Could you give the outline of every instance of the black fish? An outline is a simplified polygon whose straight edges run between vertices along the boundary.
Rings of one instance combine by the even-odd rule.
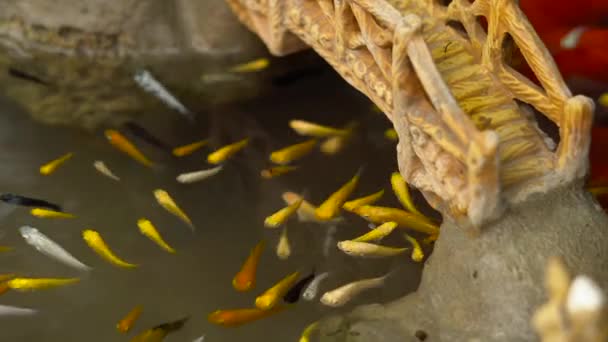
[[[43,85],[47,86],[51,85],[49,83],[35,76],[31,75],[19,70],[9,67],[8,71],[11,76]]]
[[[123,125],[134,135],[140,138],[146,142],[165,151],[171,151],[172,148],[169,145],[157,138],[144,128],[136,123],[129,121]]]
[[[302,79],[310,77],[315,77],[321,75],[327,69],[324,67],[315,67],[313,68],[305,68],[293,70],[286,73],[282,75],[275,77],[271,80],[272,84],[276,86],[287,86],[296,82]]]
[[[129,341],[134,342],[162,341],[169,334],[182,328],[183,326],[190,317],[186,317],[179,320],[158,325],[141,333]]]
[[[153,329],[159,329],[164,331],[168,333],[176,331],[182,328],[185,323],[189,320],[189,316],[176,321],[161,324],[154,327]]]
[[[62,210],[60,206],[49,202],[44,200],[26,197],[10,193],[4,193],[0,195],[0,201],[11,204],[23,206],[47,208],[52,210],[61,212]]]
[[[298,301],[301,296],[301,294],[305,287],[314,279],[315,275],[314,269],[311,274],[304,278],[300,280],[287,292],[283,298],[284,301],[288,303],[294,303]]]

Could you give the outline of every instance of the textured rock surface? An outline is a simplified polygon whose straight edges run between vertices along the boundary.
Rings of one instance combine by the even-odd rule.
[[[321,331],[322,341],[421,341],[414,335],[424,332],[428,335],[426,341],[531,341],[537,339],[530,322],[533,312],[546,299],[543,288],[544,270],[548,256],[560,255],[574,272],[591,276],[604,289],[608,284],[608,218],[590,195],[579,190],[578,185],[535,196],[513,208],[500,220],[491,225],[477,238],[469,237],[451,222],[445,222],[433,253],[426,264],[418,291],[392,303],[360,307],[346,316],[332,317],[324,321]]]
[[[236,97],[249,96],[257,91],[257,82],[253,77],[243,81],[223,82],[222,92],[209,93],[219,85],[202,82],[201,75],[225,70],[229,65],[257,57],[266,53],[261,43],[238,22],[222,0],[195,1],[191,0],[168,1],[154,0],[90,0],[86,1],[60,0],[51,2],[38,0],[9,0],[0,2],[0,87],[3,93],[27,108],[35,118],[48,123],[73,123],[89,128],[146,112],[165,108],[159,102],[137,89],[132,80],[134,68],[145,66],[168,88],[195,109],[211,98],[215,102]],[[16,69],[43,80],[47,86],[9,76],[8,68]]]

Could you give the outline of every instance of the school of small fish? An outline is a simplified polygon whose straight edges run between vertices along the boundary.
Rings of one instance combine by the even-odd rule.
[[[387,179],[402,209],[375,205],[384,198],[384,189],[352,199],[365,173],[365,167],[360,167],[334,191],[326,194],[325,200],[317,206],[307,200],[308,192],[284,191],[281,199],[286,205],[269,214],[260,224],[272,231],[278,232],[275,253],[279,260],[287,260],[299,245],[292,245],[289,239],[287,223],[294,232],[301,223],[314,224],[325,230],[322,251],[324,258],[335,251],[359,258],[393,258],[406,256],[416,262],[424,261],[424,249],[417,238],[426,243],[436,240],[439,233],[439,222],[426,216],[415,207],[406,182],[397,171]],[[210,323],[225,327],[235,327],[279,314],[288,310],[302,298],[306,301],[316,300],[327,307],[342,307],[364,292],[382,287],[394,270],[384,275],[351,281],[332,289],[325,288],[325,281],[335,273],[329,270],[318,272],[314,266],[312,271],[294,270],[276,281],[271,287],[256,294],[249,307],[221,309],[209,313],[207,318]],[[297,135],[308,138],[279,148],[269,154],[267,167],[260,171],[260,177],[269,181],[300,170],[302,165],[295,165],[318,149],[321,153],[332,156],[344,149],[357,135],[359,124],[354,121],[337,128],[299,119],[289,121],[289,126]],[[95,271],[94,267],[87,265],[60,245],[58,235],[49,230],[34,228],[33,224],[20,226],[19,231],[26,243],[45,256],[76,271],[83,276]],[[209,167],[176,175],[176,181],[183,184],[207,181],[219,174],[229,165],[229,161],[245,151],[251,142],[251,138],[244,137],[216,149],[206,156]],[[117,238],[94,227],[84,227],[81,234],[82,242],[104,261],[121,269],[135,269],[144,265],[124,257],[120,250],[112,248],[121,245]],[[77,286],[81,277],[55,278],[45,276],[36,278],[20,274],[0,274],[0,295],[7,291],[25,292],[67,286]],[[257,271],[263,260],[268,241],[263,239],[254,245],[240,266],[235,265],[232,287],[241,294],[256,289]],[[29,207],[31,215],[38,219],[76,219],[80,213],[66,213],[61,206],[45,200],[11,193],[0,194],[0,201],[13,205]],[[134,77],[135,82],[168,106],[191,120],[195,114],[188,109],[146,70],[139,70]],[[135,136],[175,157],[182,157],[196,153],[210,143],[205,139],[172,148],[138,125],[129,121],[123,128]],[[105,129],[104,135],[111,146],[145,167],[155,169],[158,164],[149,158],[120,129]],[[174,197],[165,190],[158,187],[150,194],[163,209],[187,226],[195,233],[196,225]],[[140,217],[132,227],[158,248],[170,255],[178,253],[176,248],[163,238],[161,231],[148,218]],[[130,341],[161,341],[169,334],[180,329],[191,316],[183,316],[177,320],[159,324],[139,332]],[[339,226],[346,221],[344,215],[356,216],[375,225],[371,231],[347,240],[336,241],[335,236]],[[130,333],[141,315],[145,315],[144,306],[132,302],[117,319],[116,330],[122,334]],[[74,153],[69,152],[40,166],[39,174],[50,177],[75,158]],[[229,72],[236,74],[260,71],[269,65],[268,59],[263,58],[232,67]],[[38,314],[38,309],[0,305],[0,316],[26,316]],[[123,180],[101,160],[95,160],[92,165],[101,175],[117,182]],[[410,230],[410,234],[403,233],[400,245],[388,246],[381,242],[395,230]],[[319,324],[317,320],[304,329],[300,341],[309,341]],[[388,140],[398,140],[396,133],[391,128],[384,134]],[[205,341],[205,335],[200,335],[195,341]],[[11,248],[2,246],[0,252]]]

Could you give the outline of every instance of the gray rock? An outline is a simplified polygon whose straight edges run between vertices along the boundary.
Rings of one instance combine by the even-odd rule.
[[[544,271],[548,257],[554,255],[562,256],[572,273],[589,275],[606,289],[608,282],[608,217],[591,196],[581,190],[580,183],[545,194],[539,194],[513,208],[499,220],[487,226],[478,237],[467,236],[461,229],[449,221],[444,223],[432,254],[426,263],[418,291],[386,305],[370,305],[359,308],[342,317],[332,317],[321,324],[322,341],[363,341],[362,336],[368,341],[421,341],[420,336],[426,335],[425,341],[533,341],[537,339],[530,322],[533,312],[547,299],[543,287]]]

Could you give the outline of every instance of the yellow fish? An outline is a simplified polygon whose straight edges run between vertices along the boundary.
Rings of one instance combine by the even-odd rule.
[[[393,172],[390,179],[393,190],[396,196],[405,209],[415,214],[421,216],[425,216],[420,212],[418,211],[413,202],[409,193],[408,186],[406,182],[402,176],[399,172]]]
[[[608,93],[603,93],[598,99],[598,103],[605,107],[608,107]]]
[[[355,242],[361,242],[378,241],[382,239],[391,233],[397,226],[396,222],[390,221],[392,222],[386,222],[367,233],[363,235],[351,240]]]
[[[302,120],[291,120],[288,125],[297,133],[304,136],[309,136],[322,138],[323,137],[346,135],[350,132],[346,129],[339,129],[327,126],[325,126]]]
[[[173,322],[165,323],[161,324],[154,327],[141,333],[130,340],[132,342],[162,342],[166,336],[170,333],[174,332],[182,328],[183,326],[190,317],[186,317],[184,318]]]
[[[208,163],[213,164],[218,164],[223,162],[244,148],[248,145],[249,139],[247,138],[237,142],[224,146],[220,148],[208,155],[207,159]]]
[[[424,216],[420,216],[397,208],[393,208],[376,206],[364,205],[353,209],[353,212],[371,222],[379,224],[390,221],[396,221],[399,227],[409,228],[430,235],[439,235],[439,227],[434,223]]]
[[[115,147],[121,151],[127,154],[134,159],[140,163],[148,167],[152,167],[153,163],[146,157],[124,136],[119,132],[115,130],[111,129],[107,129],[104,133],[108,141]]]
[[[337,243],[338,248],[347,254],[352,256],[365,257],[385,257],[398,255],[403,253],[409,249],[407,248],[396,248],[383,246],[366,242],[358,242],[346,240],[347,241],[341,241]]]
[[[209,142],[206,140],[202,140],[193,143],[174,148],[172,151],[173,155],[177,157],[181,157],[189,155],[206,145]]]
[[[189,225],[189,226],[193,231],[195,228],[189,217],[181,210],[167,192],[161,189],[156,189],[153,193],[158,203],[166,210],[179,218],[184,222]]]
[[[130,331],[133,326],[136,320],[138,319],[142,312],[143,308],[141,305],[137,305],[139,306],[134,307],[126,316],[117,323],[116,327],[119,332],[126,333]]]
[[[392,141],[398,141],[399,139],[396,130],[393,128],[388,128],[384,133],[385,138]]]
[[[50,175],[51,173],[55,172],[56,169],[71,158],[75,154],[71,152],[69,152],[60,157],[45,164],[40,167],[40,174],[46,176]]]
[[[30,210],[31,215],[36,217],[43,218],[65,218],[63,219],[71,218],[75,218],[75,215],[67,213],[50,210],[42,208],[34,208]]]
[[[341,151],[346,145],[349,139],[349,136],[335,136],[327,139],[320,145],[320,151],[327,155],[334,155]]]
[[[176,251],[164,241],[160,234],[151,222],[144,218],[140,218],[137,222],[140,232],[147,237],[161,247],[161,248],[170,253],[176,253]]]
[[[287,233],[287,227],[285,227],[281,233],[278,244],[277,243],[276,253],[278,257],[282,260],[286,260],[290,255],[291,253],[291,249],[288,238]]]
[[[342,208],[348,211],[352,211],[355,208],[359,206],[366,205],[370,205],[376,202],[383,196],[385,190],[381,190],[377,192],[370,195],[349,201],[345,202],[342,206]]]
[[[347,134],[338,136],[333,136],[326,139],[320,146],[320,151],[327,155],[334,155],[340,152],[348,143],[351,139],[353,135],[354,129],[358,126],[358,122],[351,122],[343,129],[347,131]]]
[[[412,244],[413,249],[412,251],[411,258],[416,262],[421,262],[424,258],[424,254],[422,249],[418,241],[414,238],[407,234],[404,234],[405,239]]]
[[[208,321],[211,323],[228,327],[235,327],[261,319],[273,315],[282,311],[287,307],[285,306],[278,306],[268,310],[262,310],[258,308],[230,309],[232,310],[217,310],[208,315]]]
[[[288,146],[279,150],[275,151],[271,153],[269,158],[273,163],[283,165],[288,164],[295,160],[297,160],[312,152],[317,143],[317,139],[312,139],[307,141]]]
[[[264,226],[268,228],[275,228],[287,221],[287,219],[295,213],[303,202],[303,198],[296,201],[288,206],[283,208],[271,215],[267,217],[264,222]]]
[[[344,138],[346,137],[338,136],[335,136],[328,138],[323,142],[321,143],[320,148],[319,148],[322,153],[328,155],[334,155],[341,151],[344,147],[346,144],[347,139]]]
[[[282,279],[276,284],[267,290],[262,294],[256,298],[255,303],[256,307],[262,310],[269,310],[276,306],[290,289],[294,285],[298,279],[301,272],[297,271]]]
[[[431,244],[435,242],[438,238],[438,234],[434,235],[430,235],[423,239],[423,243],[427,244]]]
[[[70,152],[41,166],[39,170],[40,174],[45,175],[49,175],[52,173],[60,166],[68,160],[73,156],[73,152]]]
[[[290,172],[294,171],[299,168],[296,166],[276,166],[261,171],[261,176],[266,179],[270,179]]]
[[[230,70],[231,72],[242,73],[255,72],[260,71],[268,67],[270,63],[270,61],[266,58],[259,58],[252,61],[234,66]]]
[[[247,291],[251,289],[255,286],[257,269],[261,255],[265,245],[265,241],[260,241],[252,250],[250,254],[244,263],[241,269],[235,276],[232,281],[232,286],[238,291]]]
[[[282,196],[283,200],[286,204],[290,205],[302,199],[302,202],[300,206],[297,211],[298,220],[302,222],[313,222],[323,224],[336,224],[341,222],[344,220],[343,217],[336,217],[329,221],[321,221],[316,217],[315,212],[315,207],[309,201],[304,200],[302,196],[296,193],[287,191],[289,192],[283,192]]]
[[[117,266],[127,268],[133,268],[138,266],[136,264],[132,264],[122,260],[118,257],[112,252],[104,241],[99,233],[93,230],[88,229],[83,231],[82,236],[86,243],[100,256],[109,262]]]
[[[318,325],[319,322],[317,321],[308,325],[303,331],[301,336],[299,340],[299,342],[310,342],[310,337],[313,332],[317,329]]]
[[[14,278],[7,281],[7,286],[11,289],[19,291],[30,291],[34,290],[51,288],[74,284],[81,280],[78,278]]]
[[[359,170],[354,177],[345,184],[339,189],[328,197],[320,206],[315,209],[315,213],[316,217],[320,220],[325,221],[329,220],[337,216],[341,207],[355,189],[358,183],[360,176],[361,169]]]

